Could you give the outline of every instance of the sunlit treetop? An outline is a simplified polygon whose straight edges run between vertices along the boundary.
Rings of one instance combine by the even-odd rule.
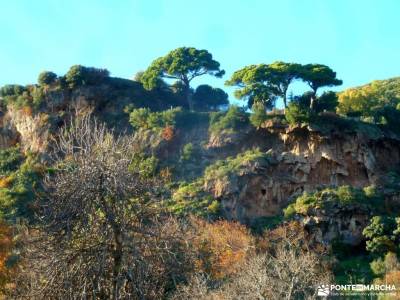
[[[343,83],[342,80],[336,78],[336,73],[329,67],[325,65],[319,64],[309,64],[302,66],[300,75],[301,79],[307,83],[316,95],[317,90],[322,87],[329,87],[341,85]]]
[[[141,75],[141,82],[146,89],[151,89],[156,88],[159,78],[173,79],[181,81],[184,87],[186,98],[191,109],[192,108],[191,97],[190,82],[195,78],[206,74],[217,77],[222,77],[226,72],[220,68],[220,63],[213,59],[212,55],[206,50],[201,50],[191,47],[180,47],[168,53],[168,54],[153,61],[146,71]]]

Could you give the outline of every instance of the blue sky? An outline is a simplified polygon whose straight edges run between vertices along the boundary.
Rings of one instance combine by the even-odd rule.
[[[400,1],[396,0],[203,0],[58,0],[0,0],[0,86],[9,83],[35,83],[39,72],[47,69],[63,75],[72,64],[107,68],[113,76],[132,78],[137,71],[143,70],[156,58],[177,47],[192,46],[209,50],[227,72],[223,79],[214,79],[207,77],[195,81],[194,85],[206,82],[215,86],[223,87],[223,82],[236,70],[248,64],[272,62],[276,60],[303,63],[323,63],[333,68],[344,82],[342,88],[363,84],[376,79],[383,79],[400,75]],[[301,89],[298,84],[294,90]],[[231,88],[224,88],[231,93]]]

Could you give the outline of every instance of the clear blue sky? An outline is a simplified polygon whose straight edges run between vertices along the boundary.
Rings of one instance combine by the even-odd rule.
[[[11,83],[35,83],[39,72],[47,69],[63,75],[73,63],[107,68],[113,76],[132,78],[137,71],[145,69],[154,59],[177,47],[192,46],[209,50],[227,72],[223,79],[202,78],[193,85],[205,82],[221,87],[232,72],[248,64],[272,62],[276,60],[304,63],[322,63],[331,66],[344,82],[343,87],[360,85],[375,79],[383,79],[400,75],[400,1],[395,0],[193,0],[36,0],[0,0],[0,85]]]

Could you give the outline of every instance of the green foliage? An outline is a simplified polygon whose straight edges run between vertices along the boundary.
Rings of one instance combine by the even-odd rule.
[[[374,117],[376,112],[387,106],[395,108],[400,104],[400,77],[391,79],[375,81],[363,86],[348,89],[338,94],[339,98],[339,103],[338,112],[351,116]]]
[[[210,125],[209,130],[213,133],[218,133],[224,131],[232,131],[232,132],[241,128],[248,124],[248,117],[244,109],[236,106],[230,106],[227,112],[222,112],[212,113],[210,119]]]
[[[40,73],[38,77],[38,81],[39,85],[49,85],[55,82],[57,78],[57,76],[55,73],[48,71],[44,71]]]
[[[396,218],[388,216],[374,216],[371,220],[370,224],[363,230],[363,234],[367,239],[366,245],[366,249],[372,253],[381,255],[390,252],[399,252],[400,232],[400,218]]]
[[[383,125],[393,131],[398,132],[400,131],[400,112],[397,108],[386,105],[380,109],[375,112],[374,120],[375,118],[375,123],[379,123]]]
[[[23,161],[23,156],[18,147],[12,147],[6,149],[0,150],[0,176],[5,177],[3,176],[8,176],[13,172],[15,172]]]
[[[375,210],[378,210],[383,200],[382,196],[373,187],[369,187],[362,189],[358,189],[347,186],[341,186],[337,188],[328,188],[312,193],[305,192],[284,210],[284,214],[286,218],[291,218],[296,214],[307,215],[311,209],[325,209],[337,204],[344,206],[353,204],[357,204],[368,207]]]
[[[261,103],[261,102],[257,102],[253,104],[252,109],[252,113],[249,118],[250,122],[254,127],[259,128],[268,118],[264,104]]]
[[[154,88],[157,82],[157,79],[161,77],[178,79],[184,83],[191,80],[196,77],[205,74],[221,77],[224,73],[224,71],[220,69],[220,65],[217,61],[213,60],[212,55],[206,50],[200,50],[190,47],[181,47],[170,52],[165,56],[159,58],[152,62],[149,68],[144,72],[140,78],[145,88],[150,89]]]
[[[385,274],[386,273],[386,269],[384,261],[382,258],[379,258],[374,260],[370,263],[370,267],[375,276],[381,276]]]
[[[227,105],[229,103],[228,98],[228,94],[219,88],[214,88],[208,85],[204,84],[205,85],[199,85],[196,89],[193,96],[193,101],[194,107],[198,110],[215,110],[219,107],[223,105]]]
[[[133,155],[129,168],[130,171],[136,173],[141,177],[145,179],[154,177],[156,174],[159,162],[159,160],[154,156],[147,156],[143,153],[137,153]]]
[[[367,284],[372,282],[374,276],[372,272],[368,263],[369,257],[364,255],[350,255],[348,254],[355,251],[352,249],[348,249],[345,255],[340,256],[337,261],[337,263],[334,267],[335,281],[338,284],[347,284],[362,283]]]
[[[159,129],[164,128],[167,126],[175,126],[177,122],[178,116],[183,114],[182,108],[176,108],[163,111],[159,112],[153,112],[148,108],[140,108],[138,109],[133,109],[130,114],[130,122],[132,126],[136,129],[142,128],[147,129]]]
[[[190,183],[182,183],[179,187],[173,194],[172,198],[168,201],[167,205],[170,211],[179,216],[192,215],[211,218],[218,216],[220,213],[220,203],[216,200],[208,193],[204,192],[202,180],[198,180]]]
[[[336,73],[332,69],[325,65],[319,64],[306,64],[301,67],[299,77],[310,86],[314,93],[315,96],[318,89],[322,87],[326,87],[337,86],[342,84],[342,80],[336,79]]]
[[[29,220],[33,217],[31,205],[35,198],[36,194],[40,192],[41,186],[40,182],[42,175],[42,166],[37,162],[36,157],[30,154],[23,160],[22,155],[18,153],[16,148],[4,150],[0,151],[1,166],[0,193],[0,218],[10,221],[14,221],[18,218],[25,218]]]
[[[204,178],[207,180],[220,179],[230,175],[239,173],[240,170],[245,169],[248,165],[252,163],[254,164],[258,163],[263,165],[268,164],[269,160],[269,154],[262,152],[258,149],[252,149],[239,154],[235,157],[229,157],[224,160],[218,160],[213,164],[207,167],[204,174]]]
[[[310,123],[312,117],[312,113],[311,112],[308,108],[301,105],[300,103],[296,102],[290,102],[285,112],[285,117],[288,123],[293,125],[296,124],[306,123]]]
[[[319,64],[312,64],[302,65],[294,63],[287,63],[279,61],[269,65],[265,64],[253,65],[247,66],[235,72],[232,76],[230,80],[226,81],[226,85],[240,87],[235,93],[235,96],[240,99],[247,100],[250,108],[256,102],[263,102],[267,109],[274,107],[276,99],[279,96],[283,101],[285,109],[287,106],[287,92],[290,84],[296,79],[300,79],[307,83],[312,88],[312,97],[316,98],[317,91],[320,87],[340,85],[342,81],[336,78],[336,74],[327,66]],[[324,106],[329,103],[328,108],[331,108],[333,99],[332,95],[325,95],[322,99]]]
[[[247,66],[239,70],[234,72],[231,78],[225,82],[226,85],[231,86],[237,86],[239,89],[235,91],[235,97],[243,100],[247,101],[248,107],[252,107],[254,103],[258,102],[263,103],[266,108],[272,109],[275,104],[276,96],[272,88],[269,83],[271,78],[270,75],[270,69],[268,65],[264,64],[254,65]]]
[[[11,96],[18,96],[22,95],[25,90],[26,92],[26,88],[25,87],[20,85],[16,85],[12,84],[13,85],[6,85],[0,88],[0,96],[4,97]]]
[[[285,117],[289,124],[311,123],[316,121],[319,119],[323,123],[325,116],[318,118],[318,115],[324,112],[335,112],[338,102],[336,93],[330,91],[328,92],[324,92],[320,97],[314,96],[313,92],[307,92],[300,96],[293,97],[293,98],[287,109],[285,111]],[[311,104],[313,100],[313,106]]]
[[[185,144],[182,150],[181,158],[181,161],[186,162],[192,161],[199,156],[199,149],[192,143],[189,143]]]
[[[201,50],[191,47],[180,47],[168,53],[168,54],[153,61],[146,71],[141,75],[140,79],[143,85],[147,89],[153,89],[158,86],[160,78],[175,79],[179,81],[183,84],[184,89],[189,106],[192,110],[192,104],[190,92],[190,82],[195,78],[206,74],[218,77],[222,77],[226,71],[220,69],[220,64],[212,58],[212,55],[206,50]]]
[[[92,85],[101,83],[105,78],[109,77],[109,71],[105,69],[101,69],[92,67],[87,67],[80,65],[74,65],[68,71],[65,76],[66,83],[72,88],[77,87],[83,85]]]
[[[317,97],[313,109],[315,113],[318,113],[326,111],[335,112],[338,105],[338,97],[336,93],[332,91],[327,91],[329,92],[324,92],[321,96]]]
[[[0,93],[4,100],[4,104],[8,105],[12,105],[13,107],[18,108],[29,107],[36,110],[40,107],[43,101],[44,97],[44,92],[42,87],[34,85],[29,85],[24,87],[19,85],[6,85],[1,88]]]
[[[380,276],[381,276],[387,273],[395,270],[399,270],[400,266],[396,253],[390,252],[389,252],[385,254],[384,259],[380,258],[377,259],[373,261],[370,265],[371,269],[375,275]]]

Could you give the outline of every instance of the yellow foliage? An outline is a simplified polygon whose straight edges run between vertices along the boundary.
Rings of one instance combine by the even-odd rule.
[[[28,106],[24,106],[22,109],[23,114],[26,116],[32,116],[33,114],[33,112],[32,107]]]
[[[0,178],[0,188],[6,188],[10,187],[10,186],[12,183],[14,178],[12,177],[14,176],[8,176]]]
[[[366,85],[358,87],[347,89],[342,92],[338,93],[339,106],[338,107],[338,112],[343,114],[354,113],[360,113],[364,116],[370,115],[374,110],[387,104],[394,105],[400,101],[400,77],[384,80],[380,80],[374,81]]]
[[[193,245],[198,256],[195,264],[198,271],[206,272],[216,279],[221,279],[238,272],[250,253],[254,252],[254,242],[253,238],[245,226],[235,222],[223,221],[218,221],[211,223],[198,219],[193,219],[193,223],[196,233],[193,239]]]

